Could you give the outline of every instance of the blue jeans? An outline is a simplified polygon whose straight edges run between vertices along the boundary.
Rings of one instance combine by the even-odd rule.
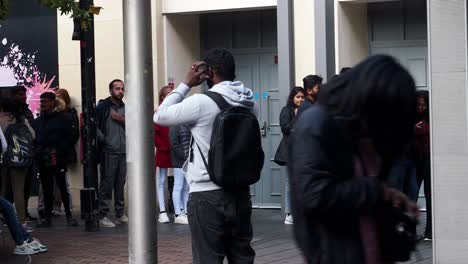
[[[290,190],[289,177],[290,176],[286,175],[285,182],[285,186],[284,207],[284,211],[286,214],[290,214],[291,212],[291,199]]]
[[[418,189],[417,180],[416,167],[413,161],[407,158],[399,158],[395,163],[390,171],[387,181],[388,184],[406,194],[412,201],[416,202],[418,198]]]
[[[157,176],[156,179],[157,195],[158,199],[159,207],[160,212],[164,212],[166,211],[165,204],[165,183],[168,172],[168,169],[166,168],[159,168],[159,174],[155,175]]]
[[[181,214],[181,210],[185,210],[186,213],[187,211],[187,203],[189,195],[189,186],[185,178],[185,172],[180,168],[174,168],[174,188],[172,193],[172,197],[173,201],[175,214],[177,215]]]
[[[14,206],[4,198],[0,196],[0,213],[2,213],[6,223],[14,240],[17,245],[22,245],[26,241],[30,241],[33,239],[30,235],[20,223],[18,220]]]

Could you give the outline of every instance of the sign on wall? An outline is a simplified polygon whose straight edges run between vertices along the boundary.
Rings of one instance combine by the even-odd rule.
[[[32,112],[37,113],[39,109],[39,97],[42,92],[58,87],[58,58],[57,35],[57,15],[55,10],[49,9],[38,4],[37,1],[25,0],[10,1],[10,13],[6,20],[0,22],[0,87],[20,85],[27,89],[28,103]]]

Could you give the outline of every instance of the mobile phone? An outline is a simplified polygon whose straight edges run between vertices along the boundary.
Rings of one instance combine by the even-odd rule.
[[[200,78],[207,79],[210,77],[210,67],[205,63],[203,63],[199,65],[196,69],[197,72],[202,72],[201,76],[200,77]]]
[[[201,71],[205,73],[206,74],[208,74],[208,70],[209,68],[207,64],[205,63],[203,63],[199,65],[196,69],[197,72],[200,72]]]

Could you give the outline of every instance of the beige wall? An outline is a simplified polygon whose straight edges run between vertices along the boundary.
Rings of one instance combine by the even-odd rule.
[[[103,6],[100,15],[95,16],[95,53],[96,75],[96,99],[98,100],[109,96],[108,83],[114,78],[124,79],[123,35],[123,26],[122,1],[116,1],[94,0],[95,6]],[[67,16],[58,16],[58,42],[59,64],[59,81],[60,87],[65,88],[69,91],[72,98],[72,103],[81,113],[81,86],[80,63],[80,48],[79,41],[72,41],[71,37],[73,29],[73,21]],[[162,6],[161,1],[152,0],[153,50],[153,55],[154,77],[155,88],[159,87],[165,82],[165,78],[158,78],[164,75],[163,26],[163,17],[161,13]],[[74,206],[79,206],[79,189],[82,188],[82,167],[80,165],[71,169],[70,173],[71,187],[73,194],[73,202]],[[155,91],[155,103],[158,95]]]
[[[234,1],[230,0],[205,0],[201,1],[187,0],[162,0],[162,9],[164,14],[175,13],[197,13],[210,11],[231,10],[229,11],[255,8],[268,7],[272,7],[276,6],[277,0],[238,0]]]
[[[314,7],[314,1],[306,0],[293,0],[294,24],[294,51],[295,75],[296,85],[303,86],[302,79],[309,74],[315,74],[316,69],[315,56],[315,38]]]
[[[335,0],[335,40],[336,46],[335,52],[336,66],[336,73],[343,67],[351,67],[353,66],[369,55],[368,21],[367,8],[367,4],[349,3],[340,2]]]
[[[199,19],[199,15],[166,15],[164,20],[165,44],[165,61],[166,59],[165,68],[166,76],[165,80],[170,77],[173,78],[176,86],[182,81],[184,80],[186,74],[193,62],[200,60],[200,40]]]

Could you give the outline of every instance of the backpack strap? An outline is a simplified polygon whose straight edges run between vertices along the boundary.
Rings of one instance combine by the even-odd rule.
[[[197,143],[195,141],[195,145],[196,144],[198,149],[201,156],[206,169],[207,169],[208,173],[209,173],[207,160],[206,159],[201,150],[201,149]],[[194,139],[192,135],[190,142],[190,154],[189,161],[192,162],[193,162],[193,144],[195,140]]]
[[[224,99],[224,98],[221,94],[214,92],[210,91],[206,91],[208,92],[203,93],[209,97],[217,104],[221,111],[230,107],[232,106]]]

